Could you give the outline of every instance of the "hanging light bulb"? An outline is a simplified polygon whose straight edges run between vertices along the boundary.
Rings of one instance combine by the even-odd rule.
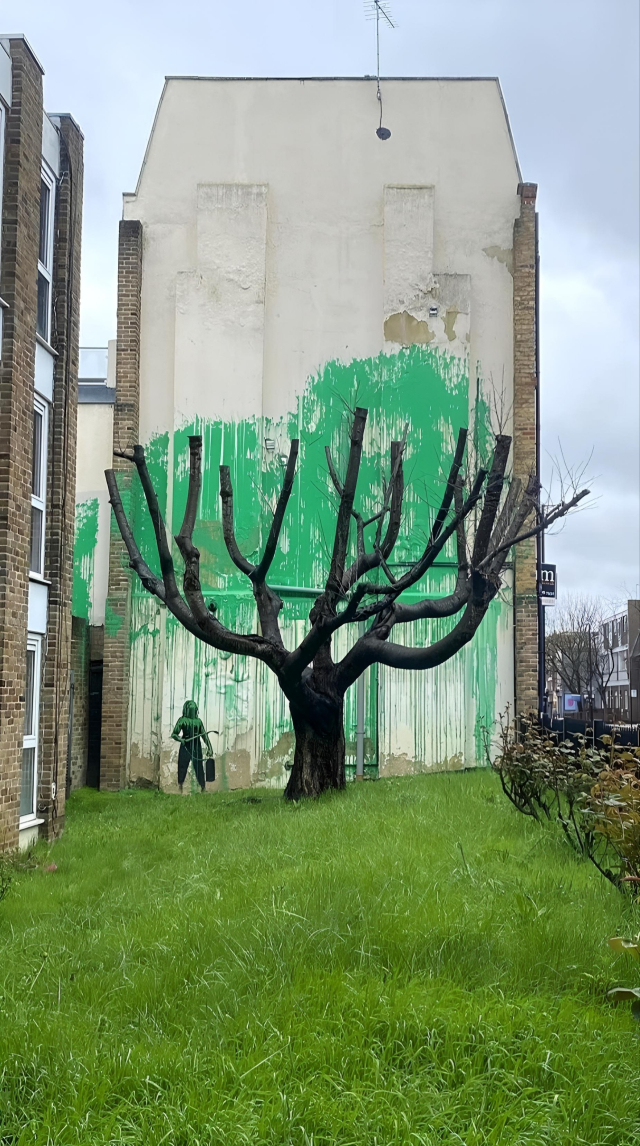
[[[384,18],[391,28],[397,26],[391,21],[386,0],[365,0],[365,8],[376,21],[376,46],[377,68],[376,72],[377,88],[376,94],[380,109],[380,119],[376,134],[379,139],[385,141],[391,137],[391,131],[382,125],[382,96],[380,84],[380,15]]]

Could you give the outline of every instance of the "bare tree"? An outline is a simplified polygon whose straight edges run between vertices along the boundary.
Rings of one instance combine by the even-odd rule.
[[[142,445],[116,453],[136,465],[154,529],[162,574],[158,578],[143,559],[126,516],[113,470],[105,471],[111,504],[133,568],[148,591],[156,595],[194,637],[220,650],[261,659],[275,675],[289,703],[295,735],[294,761],[285,795],[292,800],[345,786],[344,696],[347,690],[373,662],[408,670],[430,669],[448,660],[471,640],[501,586],[503,570],[512,547],[562,518],[590,492],[573,490],[571,496],[541,512],[537,477],[506,479],[512,438],[497,433],[491,462],[473,474],[466,458],[467,431],[461,428],[441,500],[421,556],[399,579],[394,576],[388,564],[400,532],[404,490],[403,464],[408,425],[401,440],[391,443],[389,477],[381,495],[378,511],[366,520],[354,505],[368,410],[358,407],[353,412],[348,460],[341,477],[327,448],[328,471],[338,498],[333,546],[325,587],[314,602],[309,615],[310,628],[297,649],[286,649],[278,621],[283,602],[267,581],[295,478],[299,441],[292,440],[284,478],[261,560],[255,565],[241,554],[234,532],[233,490],[228,466],[219,467],[224,541],[232,562],[250,579],[261,632],[246,634],[229,630],[218,617],[215,602],[203,600],[199,570],[200,553],[192,541],[201,486],[202,437],[191,436],[189,486],[183,524],[175,539],[184,563],[183,596],[178,589],[172,554]],[[450,539],[456,536],[458,576],[452,594],[403,604],[401,595],[420,582]],[[448,634],[427,647],[406,647],[389,639],[395,627],[422,619],[455,616],[461,617]],[[342,626],[365,621],[369,625],[341,660],[333,661],[332,638]]]
[[[613,654],[603,639],[602,627],[605,617],[611,613],[611,606],[597,598],[578,594],[567,594],[553,612],[551,629],[547,634],[545,642],[546,672],[560,680],[568,692],[578,695],[594,693],[600,697],[600,707],[604,707],[605,692],[614,670]]]

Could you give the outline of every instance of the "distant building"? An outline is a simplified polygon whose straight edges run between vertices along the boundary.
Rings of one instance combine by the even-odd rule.
[[[99,773],[104,625],[107,589],[110,518],[110,510],[104,472],[112,463],[113,439],[113,412],[115,400],[115,339],[105,348],[81,348],[78,383],[76,510],[74,556],[72,654],[72,666],[74,674],[74,715],[71,751],[70,787],[75,788],[83,785],[98,786]]]
[[[377,138],[376,84],[370,79],[251,79],[171,78],[166,83],[135,193],[126,195],[120,232],[114,444],[121,449],[143,443],[170,535],[178,529],[186,495],[188,433],[203,433],[206,471],[194,541],[200,547],[203,590],[224,622],[250,632],[257,625],[250,585],[230,564],[221,539],[218,463],[232,466],[239,543],[250,556],[264,543],[265,505],[273,497],[292,436],[301,439],[301,462],[272,579],[284,602],[282,619],[286,642],[299,634],[322,579],[332,514],[323,445],[330,442],[340,457],[346,403],[370,406],[360,495],[368,506],[388,458],[389,444],[409,424],[405,525],[393,561],[414,561],[458,428],[467,425],[479,450],[491,447],[490,408],[497,397],[514,438],[513,472],[525,481],[536,465],[536,358],[537,264],[536,186],[522,181],[500,88],[496,80],[384,80],[386,141]],[[136,782],[176,791],[176,745],[169,736],[186,698],[196,699],[207,729],[219,729],[216,788],[285,784],[293,740],[288,705],[264,665],[199,645],[132,576],[120,538],[111,528],[105,623],[100,787],[114,789]],[[522,545],[505,587],[470,646],[433,672],[407,674],[378,665],[366,672],[365,765],[383,776],[473,765],[483,758],[482,730],[508,703],[523,711],[538,711],[536,546],[533,540]],[[156,568],[152,531],[131,467],[119,457],[114,462],[145,558]],[[420,592],[449,593],[456,571],[454,545],[441,555]],[[355,756],[355,695],[346,697],[347,767]],[[424,621],[409,636],[420,643],[437,639],[442,623]],[[101,558],[82,549],[82,560],[95,585]]]
[[[41,834],[50,838],[59,832],[64,822],[71,692],[70,662],[80,270],[83,176],[83,136],[70,114],[48,115],[43,108],[43,70],[24,36],[0,36],[0,182],[2,237],[0,253],[0,319],[2,323],[0,370],[0,849],[28,845]]]
[[[604,646],[612,655],[613,667],[605,695],[607,719],[628,723],[640,722],[640,600],[629,600],[623,608],[604,621],[601,629]]]

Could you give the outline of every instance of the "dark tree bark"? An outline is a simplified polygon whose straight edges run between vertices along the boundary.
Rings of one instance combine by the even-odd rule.
[[[261,632],[242,635],[227,628],[218,618],[214,601],[205,602],[200,584],[199,551],[192,542],[201,487],[202,438],[191,436],[189,488],[183,524],[175,539],[184,564],[182,594],[178,589],[172,553],[141,445],[117,454],[136,466],[154,529],[162,577],[157,577],[143,560],[124,510],[113,470],[105,471],[110,500],[132,567],[147,590],[157,596],[191,634],[218,649],[260,659],[271,669],[289,702],[295,735],[295,756],[284,796],[295,800],[345,786],[344,695],[366,668],[375,662],[407,670],[431,668],[451,658],[472,639],[502,583],[502,574],[511,548],[566,515],[589,491],[572,490],[572,496],[541,512],[537,476],[533,473],[526,484],[506,479],[512,439],[499,433],[489,471],[465,472],[467,431],[461,428],[442,498],[423,552],[402,577],[396,579],[388,564],[401,528],[404,487],[403,461],[408,430],[391,445],[389,476],[377,512],[366,521],[355,506],[367,413],[365,408],[355,408],[348,461],[342,479],[327,448],[328,473],[339,498],[332,552],[326,583],[309,612],[310,629],[296,650],[286,649],[278,622],[283,602],[267,582],[295,478],[299,442],[292,440],[286,471],[261,560],[255,565],[242,555],[235,536],[232,482],[228,466],[220,466],[223,535],[229,557],[251,583]],[[407,604],[399,600],[404,592],[420,582],[449,540],[456,536],[458,574],[454,591],[445,598],[426,598]],[[389,640],[395,625],[432,617],[455,616],[462,616],[449,633],[427,648],[409,648]],[[343,626],[364,621],[369,625],[338,664],[332,658],[332,636]]]
[[[304,713],[293,704],[290,708],[295,736],[295,748],[293,766],[285,791],[285,798],[295,800],[310,796],[320,796],[324,791],[344,789],[346,783],[345,766],[345,746],[343,700],[333,705],[322,728],[318,729],[308,722]]]

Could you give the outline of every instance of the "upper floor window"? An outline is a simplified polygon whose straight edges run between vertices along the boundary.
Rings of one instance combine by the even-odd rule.
[[[44,571],[45,511],[47,464],[48,422],[48,409],[46,403],[36,398],[34,406],[33,439],[31,514],[30,571],[43,577]]]
[[[41,174],[38,269],[37,317],[36,332],[49,343],[51,332],[51,310],[53,255],[53,228],[55,200],[55,181],[53,175],[44,167]]]

